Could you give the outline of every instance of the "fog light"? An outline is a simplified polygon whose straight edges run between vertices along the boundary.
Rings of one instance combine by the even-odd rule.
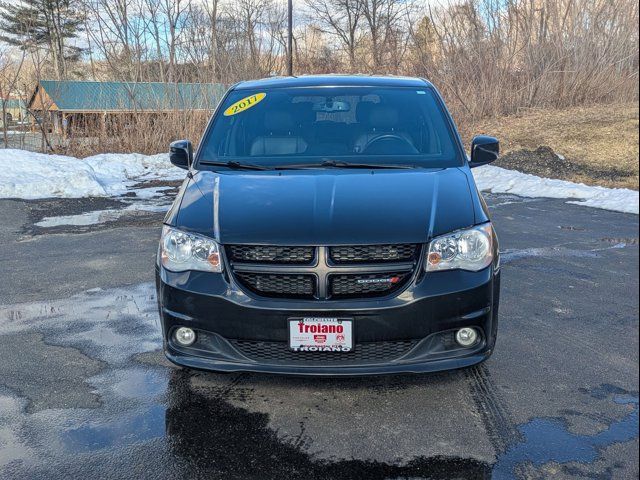
[[[189,346],[195,342],[196,336],[195,332],[190,328],[184,327],[180,327],[175,331],[174,336],[175,340],[181,345],[185,346]]]
[[[458,344],[464,347],[468,347],[473,345],[477,342],[478,336],[477,331],[473,328],[462,328],[456,332],[456,340]]]

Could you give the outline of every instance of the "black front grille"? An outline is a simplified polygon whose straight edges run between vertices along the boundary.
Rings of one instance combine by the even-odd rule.
[[[410,277],[410,272],[386,272],[384,273],[358,274],[346,274],[330,275],[329,280],[330,294],[332,298],[350,298],[365,297],[387,295],[401,288]]]
[[[249,245],[230,245],[226,247],[228,256],[233,262],[244,263],[271,263],[294,264],[308,264],[312,262],[314,258],[314,247],[298,246],[299,247],[283,246]]]
[[[252,291],[263,296],[295,298],[313,298],[315,294],[315,276],[308,274],[279,274],[265,273],[243,272],[236,272],[235,274],[239,281],[246,287]]]
[[[369,263],[386,262],[396,262],[411,261],[415,259],[418,249],[418,244],[391,244],[387,245],[366,245],[338,246],[330,247],[329,252],[330,259],[337,264]]]
[[[417,344],[419,340],[372,342],[360,343],[356,345],[354,350],[350,352],[299,352],[291,351],[286,342],[275,342],[240,340],[230,340],[231,344],[246,357],[252,360],[263,363],[280,364],[360,364],[386,363],[398,359],[407,353]]]
[[[337,300],[351,298],[363,298],[382,297],[398,292],[407,285],[415,269],[421,248],[419,244],[399,244],[332,246],[281,246],[232,244],[224,246],[231,272],[238,282],[250,292],[266,297],[318,300]]]

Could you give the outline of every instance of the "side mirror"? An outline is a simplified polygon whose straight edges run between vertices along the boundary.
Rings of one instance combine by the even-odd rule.
[[[471,157],[469,165],[472,168],[488,164],[499,158],[499,141],[493,137],[480,135],[473,138],[471,146]]]
[[[183,169],[189,169],[193,160],[193,148],[192,143],[188,140],[178,140],[170,143],[170,160],[173,165]]]

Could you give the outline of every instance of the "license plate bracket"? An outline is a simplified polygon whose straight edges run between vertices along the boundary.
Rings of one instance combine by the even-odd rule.
[[[353,318],[327,317],[296,317],[288,319],[289,337],[289,347],[292,351],[299,352],[329,352],[344,353],[353,351],[354,347],[353,340]]]

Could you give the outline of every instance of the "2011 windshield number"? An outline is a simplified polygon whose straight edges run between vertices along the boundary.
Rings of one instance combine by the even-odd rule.
[[[256,101],[256,95],[254,95],[250,97],[233,106],[233,113],[237,113],[238,111],[243,109],[249,106]]]
[[[262,93],[253,94],[238,101],[227,108],[224,112],[224,116],[231,116],[253,107],[256,104],[263,100],[267,93],[262,92]]]

